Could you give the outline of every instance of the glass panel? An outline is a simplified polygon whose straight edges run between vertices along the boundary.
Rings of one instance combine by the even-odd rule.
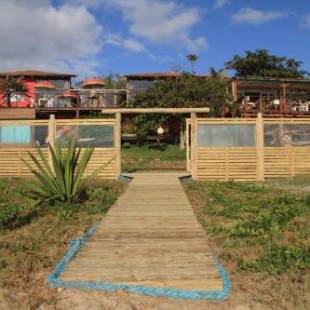
[[[33,126],[33,133],[34,131],[33,137],[33,141],[32,145],[33,147],[38,146],[43,147],[47,147],[48,137],[48,126]]]
[[[266,124],[264,127],[264,145],[267,147],[274,147],[295,146],[310,146],[310,124]]]
[[[30,136],[31,126],[2,126],[1,129],[1,143],[6,144],[25,144],[30,143]]]
[[[0,143],[3,145],[8,145],[12,146],[21,144],[33,147],[40,146],[47,146],[48,128],[47,126],[29,126],[25,125],[19,126],[10,125],[6,126],[0,126]]]
[[[256,145],[255,138],[255,125],[239,125],[231,124],[233,125],[219,124],[207,124],[205,125],[198,125],[198,147],[253,147]]]
[[[76,139],[79,147],[86,147],[90,146],[99,147],[113,147],[114,143],[114,139],[113,126],[109,125],[79,125],[81,126],[73,125],[61,125],[63,126],[58,125],[56,128],[56,142],[66,145],[71,138]]]

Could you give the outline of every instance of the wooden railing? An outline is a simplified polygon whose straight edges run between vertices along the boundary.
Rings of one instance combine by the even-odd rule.
[[[47,90],[37,91],[34,93],[26,92],[28,93],[12,93],[9,95],[0,95],[0,107],[8,107],[17,108],[26,107],[24,108],[49,109],[91,109],[112,108],[119,107],[122,102],[126,100],[126,90],[118,89],[108,89],[100,90],[96,89],[92,90],[75,89],[65,91]]]
[[[269,115],[280,116],[298,115],[305,116],[310,115],[310,96],[300,95],[302,96],[294,96],[286,98],[282,97],[265,97],[263,96],[256,100],[251,100],[246,96],[239,99],[237,103],[240,107],[241,113],[244,116],[248,116],[255,115],[258,113],[262,113],[267,116]]]

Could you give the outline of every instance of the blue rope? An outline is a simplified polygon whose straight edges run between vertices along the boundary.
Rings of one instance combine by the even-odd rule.
[[[70,247],[68,251],[62,258],[56,266],[54,272],[48,276],[48,281],[51,286],[55,288],[71,288],[89,290],[99,290],[108,291],[125,290],[129,292],[142,294],[157,297],[167,297],[179,299],[206,299],[223,300],[229,295],[231,288],[231,283],[228,274],[217,259],[215,260],[215,264],[221,276],[223,283],[223,290],[215,291],[185,290],[169,288],[158,288],[130,285],[124,285],[107,282],[87,281],[64,281],[59,279],[60,276],[69,263],[76,255],[82,246],[93,233],[94,233],[98,226],[96,223],[95,225],[88,230],[81,238],[70,242]]]

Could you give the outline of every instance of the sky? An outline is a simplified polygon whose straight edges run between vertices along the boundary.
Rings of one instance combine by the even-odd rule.
[[[303,69],[310,71],[310,0],[144,0],[0,0],[0,71],[27,69],[36,69],[77,73],[82,78],[101,75],[178,70],[191,70],[186,55],[193,53],[200,57],[194,68],[199,73],[207,73],[210,67],[219,69],[236,54],[242,54],[246,50],[265,48],[275,55],[293,57],[304,62]]]

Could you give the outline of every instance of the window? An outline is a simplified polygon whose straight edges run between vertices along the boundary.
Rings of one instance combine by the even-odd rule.
[[[253,147],[256,145],[255,136],[255,125],[216,124],[205,124],[201,125],[198,125],[198,147]]]

